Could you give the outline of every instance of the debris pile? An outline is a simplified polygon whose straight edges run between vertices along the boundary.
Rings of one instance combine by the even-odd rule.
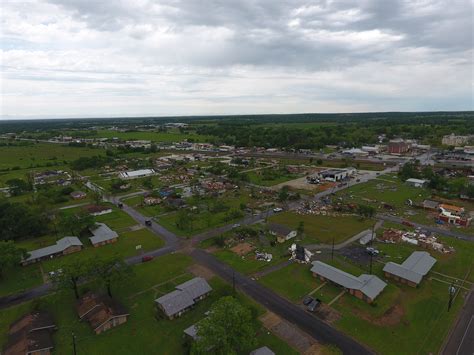
[[[379,239],[387,243],[398,243],[403,242],[440,252],[441,253],[451,253],[455,251],[453,247],[446,246],[439,242],[436,236],[429,232],[425,232],[420,230],[416,230],[413,232],[408,232],[390,228],[385,230],[383,234]]]
[[[302,246],[301,246],[294,243],[289,247],[289,252],[291,253],[291,257],[290,260],[294,260],[299,263],[309,263],[313,254],[312,252]]]

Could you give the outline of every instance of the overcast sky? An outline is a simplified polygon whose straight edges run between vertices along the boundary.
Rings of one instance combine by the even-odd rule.
[[[317,1],[275,0],[1,0],[1,114],[2,118],[23,117],[75,117],[268,113],[388,111],[473,110],[473,0],[321,0]]]

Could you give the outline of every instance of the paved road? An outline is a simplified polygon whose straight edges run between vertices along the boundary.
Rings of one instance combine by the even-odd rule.
[[[0,297],[0,309],[4,309],[27,301],[47,295],[52,289],[52,285],[49,283],[47,283],[20,293],[3,297]]]
[[[442,355],[474,355],[474,285],[468,295],[462,310],[455,326],[449,337],[447,343],[442,351]]]
[[[415,227],[429,231],[435,233],[467,241],[474,242],[474,236],[465,234],[458,232],[454,231],[446,230],[439,228],[416,223],[410,221]],[[377,214],[377,218],[395,223],[402,224],[405,219],[395,216],[383,214]]]
[[[369,349],[360,344],[353,339],[338,331],[319,319],[292,303],[277,295],[277,294],[249,278],[233,270],[232,268],[216,259],[215,257],[199,249],[196,249],[190,254],[197,262],[203,264],[224,279],[231,283],[235,280],[235,285],[246,294],[251,297],[256,301],[281,317],[294,324],[309,334],[321,343],[336,345],[345,354],[351,354],[355,355],[372,353]]]

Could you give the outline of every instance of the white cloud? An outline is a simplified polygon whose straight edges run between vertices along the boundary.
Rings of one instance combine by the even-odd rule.
[[[3,6],[1,32],[2,90],[1,115],[10,116],[39,115],[44,116],[152,115],[284,112],[323,112],[394,110],[472,109],[472,33],[469,18],[473,8],[470,0],[461,0],[455,9],[446,1],[437,0],[381,2],[377,0],[365,0],[356,3],[344,1],[323,1],[310,5],[301,0],[282,2],[245,0],[235,3],[222,0],[199,2],[182,0],[94,2],[75,0],[36,1],[7,1]]]

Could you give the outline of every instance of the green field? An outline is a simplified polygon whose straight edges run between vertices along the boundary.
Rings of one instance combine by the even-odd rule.
[[[272,186],[292,180],[297,178],[301,175],[286,173],[285,174],[281,173],[276,175],[270,179],[265,179],[260,173],[259,175],[259,171],[252,171],[245,174],[249,177],[249,182],[256,185],[265,186]]]
[[[293,229],[297,229],[300,222],[304,222],[304,236],[302,244],[319,243],[327,244],[332,243],[333,237],[336,244],[343,242],[351,237],[364,230],[369,229],[373,226],[374,221],[370,219],[361,219],[360,217],[352,216],[337,217],[317,215],[302,215],[292,212],[284,212],[271,216],[269,219],[270,222],[286,225]]]
[[[46,309],[53,313],[58,329],[54,334],[55,350],[57,354],[67,354],[72,353],[71,332],[75,332],[77,343],[77,350],[79,354],[131,354],[156,353],[157,349],[164,354],[180,354],[185,352],[183,330],[203,318],[205,313],[218,298],[232,293],[232,288],[216,277],[209,281],[214,290],[209,297],[198,303],[196,307],[179,318],[174,320],[157,319],[154,299],[172,290],[174,286],[192,277],[186,269],[191,265],[191,258],[180,254],[174,254],[161,257],[149,263],[134,266],[135,277],[122,286],[113,289],[114,296],[124,304],[130,312],[130,317],[127,323],[99,335],[94,335],[88,324],[79,321],[75,312],[73,292],[64,291],[41,299],[37,301],[27,303],[1,311],[0,324],[0,346],[5,342],[7,326],[14,320],[34,307]],[[277,354],[297,354],[292,348],[275,336],[264,331],[260,323],[255,319],[254,324],[258,343],[256,347],[266,345],[273,349]],[[254,316],[262,313],[262,309],[244,296],[238,293],[237,298],[248,307],[252,308]],[[245,349],[247,353],[253,349]]]

